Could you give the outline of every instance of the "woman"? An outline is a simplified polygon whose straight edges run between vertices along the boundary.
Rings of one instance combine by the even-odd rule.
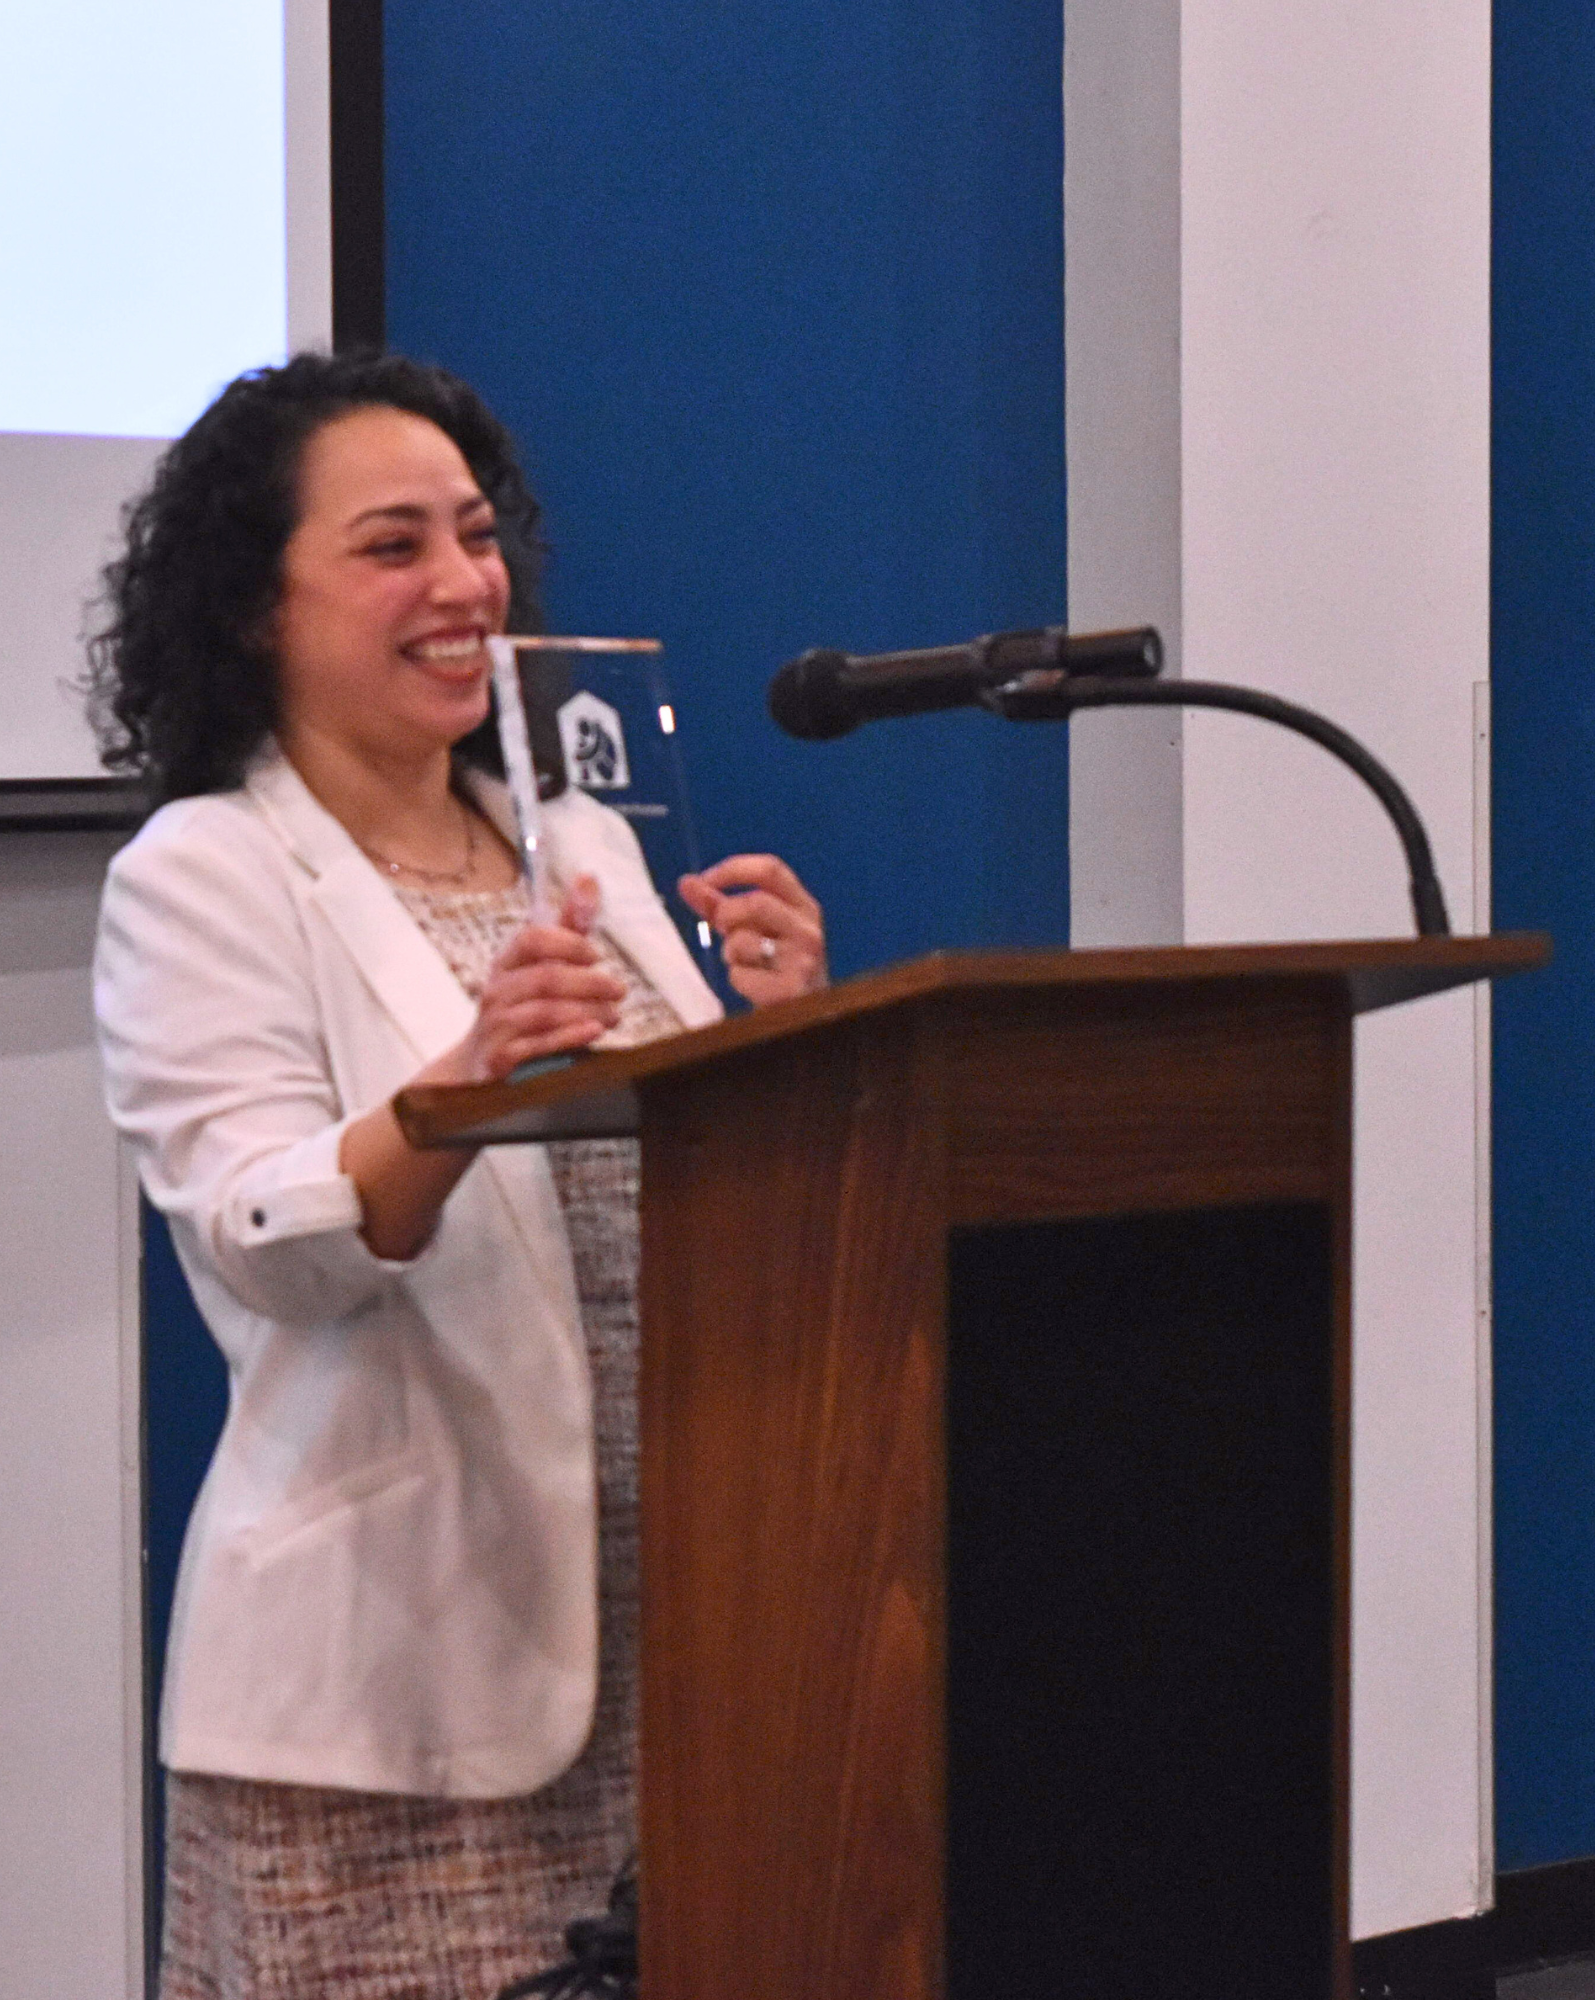
[[[111,619],[93,645],[95,706],[108,763],[145,772],[162,806],[111,868],[95,975],[109,1099],[230,1369],[230,1413],[185,1540],[161,1715],[170,1817],[162,1996],[474,2000],[557,1955],[564,1922],[599,1906],[631,1838],[634,1721],[634,1148],[619,1142],[424,1155],[409,1149],[387,1103],[403,1083],[494,1080],[531,1057],[699,1025],[719,1011],[655,896],[626,823],[573,790],[549,799],[546,832],[562,920],[533,926],[490,756],[488,633],[531,622],[533,505],[505,434],[463,383],[399,359],[304,356],[235,381],[166,456],[107,577]],[[794,995],[824,979],[820,911],[773,857],[738,856],[681,885],[693,908],[719,929],[734,984],[756,1004]],[[604,1631],[596,1614],[601,1512]]]

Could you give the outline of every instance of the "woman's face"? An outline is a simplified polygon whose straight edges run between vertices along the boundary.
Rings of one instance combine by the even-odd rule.
[[[281,591],[272,626],[284,744],[314,736],[382,759],[422,760],[444,750],[481,723],[488,711],[490,664],[484,640],[505,627],[511,585],[496,537],[493,511],[455,443],[431,421],[389,406],[370,406],[329,421],[307,441],[298,474],[298,519],[284,550]]]

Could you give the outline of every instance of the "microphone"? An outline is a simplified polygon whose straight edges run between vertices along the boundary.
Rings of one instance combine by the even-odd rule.
[[[780,668],[769,686],[768,703],[772,717],[785,732],[808,741],[839,737],[863,722],[980,704],[987,693],[1033,671],[1048,670],[1069,676],[1153,678],[1162,670],[1163,654],[1159,634],[1153,627],[1075,635],[1059,626],[986,635],[960,645],[858,656],[827,649],[811,649]]]

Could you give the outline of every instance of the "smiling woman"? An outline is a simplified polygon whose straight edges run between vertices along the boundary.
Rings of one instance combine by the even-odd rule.
[[[629,1140],[445,1155],[411,1151],[388,1105],[406,1082],[496,1079],[532,1055],[676,1032],[720,1011],[654,892],[626,821],[572,788],[549,798],[545,828],[557,921],[535,923],[491,761],[488,635],[533,618],[535,512],[501,429],[463,383],[400,359],[305,356],[236,381],[166,457],[108,577],[109,622],[95,643],[96,708],[110,761],[145,775],[164,804],[113,865],[102,908],[95,990],[110,1105],[230,1370],[229,1418],[186,1534],[160,1719],[170,1814],[162,1999],[386,2000],[405,1990],[481,1999],[558,1954],[564,1923],[599,1906],[632,1838],[635,1749],[635,1151]],[[686,885],[695,906],[722,931],[733,981],[756,1003],[793,995],[824,976],[819,906],[773,856],[733,856]]]
[[[485,641],[504,628],[511,588],[491,506],[455,442],[429,420],[394,408],[367,407],[325,425],[306,445],[299,473],[299,519],[284,551],[282,593],[273,630],[284,748],[304,775],[308,761],[337,785],[352,763],[420,763],[448,752],[487,717],[490,666]],[[457,815],[433,829],[445,848],[458,845]]]

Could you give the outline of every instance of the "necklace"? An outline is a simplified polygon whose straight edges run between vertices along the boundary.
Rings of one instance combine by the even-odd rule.
[[[477,840],[474,814],[461,802],[460,809],[464,820],[465,858],[457,870],[432,870],[404,861],[397,860],[364,842],[357,843],[366,855],[396,877],[402,874],[409,875],[430,886],[458,887],[464,885],[472,873],[477,851]]]

